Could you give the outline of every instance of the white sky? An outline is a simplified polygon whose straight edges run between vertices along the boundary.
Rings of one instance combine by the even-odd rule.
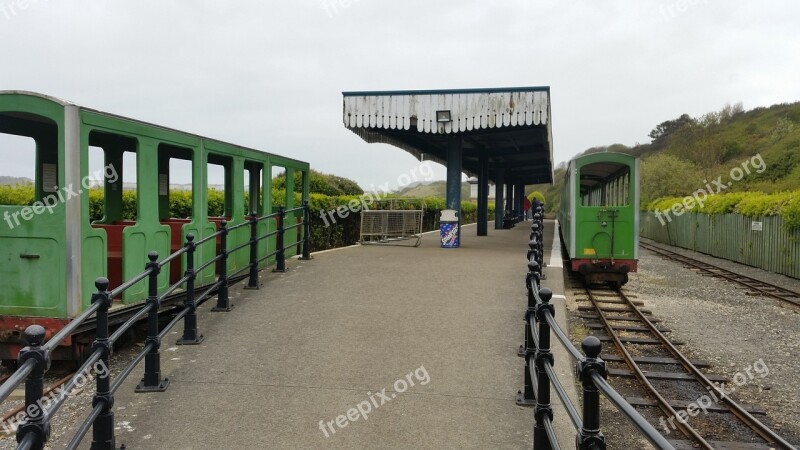
[[[551,85],[555,159],[557,163],[595,145],[647,143],[649,131],[662,121],[687,113],[696,116],[741,101],[746,108],[800,100],[800,3],[793,1],[656,0],[644,2],[572,0],[486,0],[390,1],[380,0],[220,1],[0,0],[0,89],[31,90],[73,101],[82,105],[308,161],[315,169],[352,178],[364,186],[392,184],[420,164],[405,151],[382,144],[367,144],[342,126],[342,90],[439,89]],[[19,175],[32,171],[31,161],[0,151],[4,162],[0,174]],[[436,165],[436,179],[444,179],[444,168]]]

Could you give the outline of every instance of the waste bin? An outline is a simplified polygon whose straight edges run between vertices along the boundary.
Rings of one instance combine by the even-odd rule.
[[[441,210],[440,223],[441,247],[444,248],[459,248],[459,235],[460,237],[459,224],[458,211],[450,209]]]

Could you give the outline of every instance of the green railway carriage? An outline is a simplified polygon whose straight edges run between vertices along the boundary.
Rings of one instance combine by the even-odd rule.
[[[580,272],[590,281],[604,281],[618,287],[628,282],[628,273],[637,271],[639,235],[639,159],[626,154],[607,152],[585,155],[572,160],[568,166],[558,216],[562,241],[569,255],[569,266],[571,270]]]
[[[0,133],[32,139],[31,152],[35,152],[34,203],[26,206],[0,204],[0,360],[15,360],[20,344],[20,333],[30,324],[39,323],[53,334],[89,306],[96,276],[108,276],[113,288],[143,271],[149,251],[155,250],[163,257],[180,248],[190,232],[199,240],[214,233],[225,219],[232,226],[247,220],[247,213],[270,214],[277,203],[294,208],[294,185],[302,185],[303,199],[309,198],[309,167],[307,163],[75,105],[39,94],[19,91],[0,91]],[[191,170],[191,213],[189,217],[170,217],[170,180],[177,172],[171,163],[180,159],[184,171]],[[103,209],[101,220],[90,221],[89,149],[104,160],[102,175]],[[136,310],[147,297],[145,280],[116,298],[112,313],[122,317]],[[209,217],[209,168],[224,174],[224,217]],[[135,165],[135,220],[123,217],[124,190],[123,173]],[[185,255],[164,267],[159,276],[159,292],[183,276],[186,265]],[[285,198],[272,198],[271,179],[275,166],[287,171]],[[195,264],[212,259],[218,253],[213,239],[197,248]],[[237,252],[228,259],[228,272],[233,274],[249,264],[247,252]],[[248,226],[231,231],[228,240],[232,247],[250,239]],[[197,275],[197,286],[214,283],[218,274],[212,266]],[[76,349],[70,338],[66,342],[61,357],[74,358]],[[275,248],[275,236],[260,242],[264,255]],[[263,234],[278,227],[274,220],[259,222]],[[286,234],[286,244],[301,240],[300,231]]]

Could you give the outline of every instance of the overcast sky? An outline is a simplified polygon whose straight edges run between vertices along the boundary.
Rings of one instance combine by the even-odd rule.
[[[429,1],[329,0],[265,1],[45,0],[0,0],[0,89],[32,90],[73,101],[82,105],[304,160],[316,169],[354,179],[365,187],[391,183],[420,164],[405,151],[382,144],[367,144],[342,126],[342,90],[439,89],[551,85],[555,162],[567,160],[589,147],[619,142],[628,145],[649,141],[648,134],[656,124],[684,113],[695,116],[741,100],[746,108],[800,100],[800,2],[789,0],[764,2],[709,0],[600,1],[578,0]],[[4,172],[18,174],[32,170],[14,164],[21,159],[3,152]],[[444,179],[444,168],[436,165],[436,178]]]

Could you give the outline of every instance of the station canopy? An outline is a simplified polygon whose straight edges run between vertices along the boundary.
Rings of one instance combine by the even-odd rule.
[[[552,183],[553,169],[550,92],[549,87],[516,87],[510,88],[447,90],[344,92],[343,122],[346,127],[369,143],[386,143],[404,149],[420,160],[432,160],[445,165],[451,137],[461,137],[463,171],[474,177],[479,173],[479,156],[482,150],[486,151],[489,164],[488,177],[495,182],[498,172],[502,171],[504,182],[518,184]]]

